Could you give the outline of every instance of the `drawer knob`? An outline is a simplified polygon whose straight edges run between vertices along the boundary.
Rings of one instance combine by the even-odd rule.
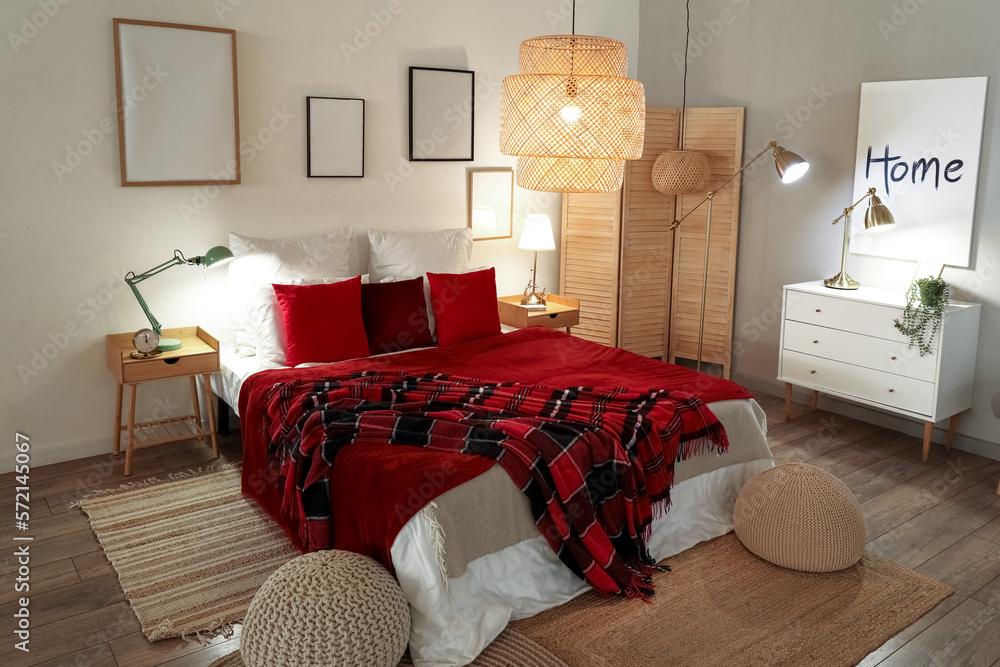
[[[816,374],[816,371],[815,370],[811,370],[810,373],[812,374]]]
[[[896,356],[892,356],[891,359],[892,360],[894,361],[898,359],[897,358]]]
[[[821,312],[821,309],[816,309],[815,313],[816,312],[818,313]]]
[[[818,340],[814,340],[813,342],[814,344],[818,344],[819,341]]]
[[[894,393],[895,390],[893,389],[889,389],[889,393]]]

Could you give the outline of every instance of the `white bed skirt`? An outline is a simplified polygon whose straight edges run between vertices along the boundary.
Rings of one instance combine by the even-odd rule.
[[[514,619],[528,617],[566,602],[587,590],[588,586],[563,565],[541,535],[472,561],[463,575],[444,582],[434,547],[434,534],[426,514],[422,512],[414,516],[401,530],[392,547],[391,554],[397,578],[410,604],[411,618],[410,649],[415,667],[446,667],[469,664]],[[763,459],[719,469],[679,483],[671,491],[673,506],[667,514],[653,522],[651,539],[648,545],[651,555],[658,561],[732,530],[732,515],[736,497],[749,477],[773,466],[773,459]]]

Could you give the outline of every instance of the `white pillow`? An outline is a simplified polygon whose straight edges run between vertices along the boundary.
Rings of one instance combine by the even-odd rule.
[[[468,270],[473,248],[472,230],[467,228],[441,230],[434,232],[416,232],[404,233],[373,230],[368,231],[370,246],[369,271],[372,282],[380,282],[391,276],[421,276],[428,272],[445,273],[459,273]]]
[[[247,308],[248,322],[255,335],[256,355],[261,368],[275,368],[287,366],[287,344],[280,307],[271,283],[264,285],[257,285],[252,288]],[[351,277],[328,277],[328,278],[276,281],[276,284],[302,285],[329,284],[351,279]],[[362,283],[368,283],[368,275],[362,275]]]
[[[354,230],[348,227],[299,238],[269,240],[231,233],[229,246],[235,258],[228,264],[231,306],[236,347],[241,356],[252,356],[256,343],[254,330],[250,325],[247,308],[256,286],[299,280],[349,275],[349,254]]]
[[[437,343],[436,328],[436,321],[433,310],[431,295],[430,282],[425,272],[424,274],[423,287],[428,320],[428,326],[435,343]],[[385,283],[397,282],[414,279],[418,275],[411,275],[405,276],[402,275],[398,276],[387,276],[378,282]],[[436,273],[459,273],[457,274],[470,273],[485,270],[489,268],[487,265],[458,271],[430,271]]]

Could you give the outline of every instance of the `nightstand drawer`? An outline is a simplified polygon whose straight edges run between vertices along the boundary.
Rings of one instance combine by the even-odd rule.
[[[123,362],[123,383],[132,383],[150,380],[210,373],[219,370],[219,358],[217,352],[182,356],[170,356],[169,352],[158,358],[137,360],[127,359]]]
[[[858,398],[920,415],[929,415],[933,413],[934,384],[846,363],[804,354],[786,349],[781,352],[781,380]]]
[[[575,326],[579,324],[579,310],[552,313],[544,311],[533,313],[529,313],[527,320],[528,326],[539,325],[557,328]]]
[[[894,374],[929,382],[935,382],[937,367],[937,355],[919,356],[919,351],[915,348],[908,350],[905,343],[888,340],[795,321],[787,320],[783,340],[785,349]]]
[[[894,319],[901,317],[903,309],[885,305],[881,305],[846,299],[834,295],[826,296],[792,290],[786,291],[785,318],[791,320],[878,337],[891,341],[902,341],[905,345],[905,340],[893,324]],[[938,341],[936,337],[932,347],[937,348]]]
[[[580,321],[580,304],[577,300],[552,294],[546,296],[547,309],[530,310],[519,305],[523,295],[502,296],[498,298],[499,317],[502,324],[517,328],[523,328],[533,326],[543,326],[553,328],[566,328],[577,326]]]

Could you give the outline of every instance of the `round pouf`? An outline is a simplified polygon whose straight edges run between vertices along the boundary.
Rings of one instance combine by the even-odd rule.
[[[387,570],[370,558],[347,551],[320,551],[298,557],[284,565],[270,576],[253,598],[244,619],[240,652],[246,667],[301,667],[309,665],[395,667],[403,655],[408,641],[410,620],[408,604],[397,582]]]
[[[864,553],[866,537],[864,520],[859,504],[845,484],[832,475],[814,466],[802,463],[787,463],[759,473],[748,481],[738,496],[734,512],[734,528],[737,536],[746,548],[758,556],[779,566],[807,572],[831,572],[855,565]]]

